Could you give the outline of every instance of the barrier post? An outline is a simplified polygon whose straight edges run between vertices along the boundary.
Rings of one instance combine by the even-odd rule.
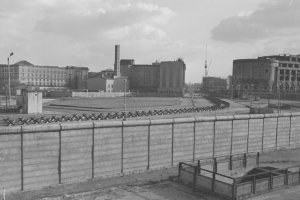
[[[256,192],[256,178],[257,177],[253,176],[253,182],[252,193],[255,194]]]
[[[232,170],[232,166],[233,164],[232,157],[234,156],[230,155],[229,158],[229,170]]]
[[[200,160],[197,161],[198,174],[201,174],[201,169]]]
[[[180,180],[181,173],[182,163],[183,162],[179,162],[178,169],[178,180]]]
[[[195,187],[196,183],[197,171],[197,169],[199,167],[195,166],[194,166],[193,180],[193,184]]]
[[[246,153],[244,153],[243,158],[243,167],[246,168],[247,166],[247,157]]]

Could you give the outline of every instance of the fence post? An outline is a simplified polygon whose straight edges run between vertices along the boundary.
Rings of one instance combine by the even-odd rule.
[[[59,184],[61,184],[61,176],[62,178],[61,170],[62,166],[61,168],[62,153],[62,126],[60,122],[59,126],[60,124],[59,137],[59,151],[58,166],[58,170],[59,180]]]
[[[197,166],[194,166],[193,180],[193,184],[195,187],[196,183],[197,171]]]
[[[148,147],[148,150],[147,148],[148,153],[147,164],[147,170],[151,169],[150,168],[150,134],[151,128],[150,130],[151,126],[151,120],[149,120],[148,131],[148,143],[147,141],[148,145],[147,143]]]
[[[212,192],[214,192],[215,180],[216,172],[213,172],[212,183],[212,189],[211,187]]]
[[[299,172],[298,180],[298,184],[300,184],[300,168],[299,166],[299,170],[298,174]]]
[[[213,172],[217,172],[217,158],[214,158],[213,167]]]
[[[182,162],[179,162],[178,169],[178,181],[180,181],[181,171],[182,166]]]
[[[247,147],[246,151],[248,154],[249,150],[249,142],[250,128],[250,117],[248,120],[248,126],[247,139]]]
[[[91,151],[92,163],[92,179],[94,179],[94,159],[95,145],[95,124],[96,123],[92,122],[93,126],[92,131],[92,147]]]
[[[23,126],[21,126],[20,138],[21,142],[21,191],[25,190],[24,189],[24,151],[23,136]]]
[[[246,153],[244,153],[243,158],[243,167],[246,168],[247,166],[247,157]]]
[[[232,192],[232,199],[236,200],[237,198],[237,183],[236,179],[233,179]]]
[[[215,157],[215,141],[216,127],[216,119],[214,119],[213,124],[213,150],[212,157]]]
[[[288,185],[288,169],[286,169],[285,172],[285,183],[283,184]]]
[[[232,119],[231,128],[231,138],[229,139],[231,139],[230,143],[231,141],[230,146],[230,154],[232,154],[233,148],[233,133],[234,127],[233,129],[234,125],[234,119]]]
[[[271,190],[273,187],[273,174],[274,173],[270,172],[269,186],[269,190]]]
[[[253,184],[252,193],[255,194],[256,192],[256,178],[257,177],[253,176]]]
[[[276,128],[276,132],[275,145],[275,150],[277,150],[277,149],[278,143],[277,145],[278,141],[278,131],[279,127],[278,129],[279,116],[277,116],[277,121]]]
[[[196,121],[194,121],[193,134],[193,163],[195,160],[195,154],[196,140]]]
[[[229,170],[232,170],[232,166],[233,164],[232,157],[234,156],[230,155],[229,158]]]
[[[290,120],[289,133],[289,148],[291,144],[291,136],[292,122],[292,115],[290,116]]]
[[[173,166],[174,158],[174,123],[175,123],[173,118],[172,127],[172,134],[171,132],[172,136],[172,139],[171,137],[172,142],[171,147],[171,166]]]
[[[261,119],[263,120],[262,133],[262,141],[261,152],[265,151],[264,150],[264,126],[265,116]]]
[[[124,157],[124,123],[122,119],[121,137],[121,174],[123,174],[124,168],[123,170],[124,166],[123,166],[124,164],[124,159],[123,161]]]

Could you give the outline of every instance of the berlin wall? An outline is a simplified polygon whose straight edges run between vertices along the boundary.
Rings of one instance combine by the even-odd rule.
[[[73,183],[104,177],[115,176],[159,168],[176,166],[179,161],[194,161],[203,158],[251,152],[261,152],[284,148],[293,148],[300,147],[300,113],[282,113],[282,114],[248,115],[237,115],[210,117],[204,117],[125,121],[91,121],[70,123],[17,126],[0,128],[0,187],[10,191],[27,190],[60,184]]]

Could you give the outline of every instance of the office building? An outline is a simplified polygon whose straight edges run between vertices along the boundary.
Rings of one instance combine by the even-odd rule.
[[[259,57],[256,59],[239,59],[233,61],[233,72],[232,81],[234,86],[234,90],[244,93],[251,92],[276,92],[280,91],[281,92],[291,93],[300,92],[300,55],[290,55],[284,54],[282,55],[275,55]]]

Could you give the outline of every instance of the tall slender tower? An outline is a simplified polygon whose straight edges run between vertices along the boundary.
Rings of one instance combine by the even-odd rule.
[[[120,45],[115,45],[115,56],[114,71],[114,75],[116,76],[120,76]]]

